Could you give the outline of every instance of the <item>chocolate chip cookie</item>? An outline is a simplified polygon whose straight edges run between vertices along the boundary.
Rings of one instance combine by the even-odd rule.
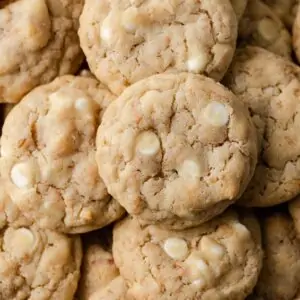
[[[237,22],[235,13],[229,0],[188,0],[184,1],[154,0],[147,1],[135,0],[86,0],[80,20],[79,34],[81,46],[86,56],[91,70],[97,78],[109,87],[114,93],[119,94],[128,86],[140,80],[155,74],[166,72],[187,71],[198,74],[204,74],[218,80],[222,78],[231,61],[235,48],[237,33]]]
[[[103,111],[114,100],[114,96],[95,79],[68,75],[56,79],[51,83],[37,88],[27,95],[11,112],[5,120],[1,142],[1,169],[5,186],[13,201],[27,218],[35,222],[41,227],[68,233],[76,233],[89,231],[104,226],[120,217],[125,210],[109,195],[105,186],[98,174],[98,170],[95,158],[95,145],[96,131],[100,122]]]
[[[149,223],[163,223],[173,228],[181,229],[202,223],[221,213],[242,194],[253,174],[257,159],[257,145],[256,132],[247,110],[235,96],[223,86],[204,76],[185,73],[156,75],[141,81],[128,88],[105,112],[97,136],[97,159],[100,175],[104,181],[110,194],[124,206],[129,213],[138,216],[140,220]]]
[[[83,7],[84,0],[16,0],[12,1],[1,1],[0,10],[0,102],[15,103],[19,101],[27,93],[35,87],[49,82],[58,76],[66,74],[75,73],[79,67],[83,59],[83,55],[79,43],[79,39],[77,34],[78,26],[78,19]]]
[[[148,299],[177,299],[181,300],[190,299],[199,299],[203,300],[214,299],[222,300],[237,299],[245,299],[251,292],[256,283],[261,268],[262,256],[259,225],[253,216],[249,215],[239,219],[236,214],[229,212],[196,228],[180,231],[172,231],[155,225],[141,226],[135,218],[129,217],[115,226],[113,238],[113,253],[116,265],[119,267],[121,275],[126,279],[129,285],[128,295],[137,300]]]
[[[248,206],[271,206],[288,201],[298,195],[300,191],[300,142],[299,138],[300,118],[300,68],[283,58],[261,48],[248,47],[237,51],[231,67],[224,81],[227,86],[248,106],[258,132],[260,147],[259,161],[254,176],[239,203]]]

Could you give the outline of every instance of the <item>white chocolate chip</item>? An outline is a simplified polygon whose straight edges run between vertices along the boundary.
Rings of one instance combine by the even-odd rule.
[[[124,12],[122,16],[122,25],[125,30],[132,33],[135,32],[139,25],[138,14],[138,12],[136,8],[135,7],[131,7],[125,11]]]
[[[201,176],[201,171],[200,167],[198,163],[191,159],[187,159],[182,162],[182,163],[178,168],[178,174],[182,177],[188,179],[196,178],[200,178]]]
[[[154,155],[159,151],[160,147],[160,143],[159,139],[156,134],[150,131],[146,131],[144,132],[143,132],[137,137],[136,150],[143,155],[150,156]]]
[[[78,98],[75,102],[75,108],[80,111],[86,110],[89,106],[89,100],[85,98]]]
[[[189,276],[191,280],[196,280],[194,279],[202,278],[209,279],[211,274],[210,268],[206,262],[202,257],[201,253],[199,252],[194,252],[186,259],[185,264],[187,267],[188,276]]]
[[[163,246],[164,250],[167,254],[169,256],[173,259],[178,260],[185,258],[188,253],[188,248],[187,244],[183,239],[177,238],[170,238],[166,240]]]
[[[112,39],[113,35],[113,33],[111,25],[111,15],[109,14],[104,20],[100,29],[100,36],[103,41],[108,42]]]
[[[25,188],[32,187],[35,182],[34,174],[34,170],[32,170],[32,166],[28,163],[27,162],[23,162],[21,163],[15,164],[11,170],[11,174],[10,174],[12,182],[19,188]]]
[[[236,222],[232,224],[232,226],[235,230],[237,233],[238,234],[243,237],[249,237],[250,235],[250,231],[242,224],[238,222]]]
[[[19,228],[13,232],[13,234],[10,240],[10,244],[11,250],[14,255],[18,257],[21,257],[29,253],[30,253],[31,249],[33,249],[35,242],[35,238],[32,232],[29,230],[25,228]]]
[[[213,101],[207,105],[205,109],[205,116],[208,123],[214,126],[219,127],[224,126],[228,123],[229,119],[229,114],[227,109],[225,105],[221,103],[214,101]]]
[[[198,289],[203,289],[206,285],[206,280],[203,278],[199,278],[195,280],[192,282],[192,284],[193,286]]]
[[[218,243],[213,239],[209,237],[205,236],[203,236],[200,242],[200,248],[202,253],[208,261],[209,260],[220,260],[223,256],[225,253],[224,247]]]
[[[278,38],[279,31],[278,27],[277,27],[275,22],[268,18],[265,18],[261,20],[258,25],[258,30],[259,34],[266,40],[269,41],[273,41]]]
[[[192,57],[188,59],[187,64],[187,68],[189,72],[198,73],[200,73],[204,71],[209,61],[209,57],[208,56],[204,51],[197,56]]]

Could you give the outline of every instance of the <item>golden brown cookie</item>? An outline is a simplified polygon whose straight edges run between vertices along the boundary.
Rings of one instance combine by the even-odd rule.
[[[229,0],[188,0],[184,1],[172,0],[151,0],[147,1],[133,0],[86,0],[81,18],[79,32],[81,46],[86,56],[91,70],[97,78],[109,87],[114,93],[119,94],[128,86],[151,75],[167,72],[187,71],[204,74],[217,80],[221,79],[225,73],[231,61],[235,48],[237,33],[237,22],[235,13]]]
[[[155,225],[141,226],[136,219],[129,217],[117,224],[114,230],[113,239],[113,253],[116,265],[119,267],[121,275],[125,278],[129,285],[128,293],[134,300],[155,299],[168,300],[173,299],[184,300],[189,299],[194,300],[198,299],[205,300],[216,299],[220,300],[245,299],[251,292],[256,283],[261,268],[262,258],[262,252],[260,242],[260,233],[259,224],[253,216],[249,215],[240,219],[234,212],[228,212],[219,217],[196,228],[179,231],[172,231]]]
[[[294,225],[291,217],[284,213],[274,213],[263,217],[262,224],[262,239],[264,251],[264,257],[263,266],[255,291],[256,296],[252,299],[273,300],[277,299],[290,300],[296,300],[297,295],[300,291],[300,241],[297,237]]]
[[[97,81],[91,78],[70,76],[63,76],[48,84],[37,88],[27,95],[11,112],[5,120],[1,142],[1,170],[6,188],[12,199],[26,217],[44,228],[70,233],[84,232],[105,226],[120,217],[125,210],[109,195],[103,182],[99,176],[95,156],[95,144],[96,132],[100,122],[102,114],[108,104],[114,100],[114,96],[102,85]]]
[[[249,47],[238,50],[224,82],[239,98],[242,102],[248,105],[254,123],[258,132],[260,147],[259,161],[254,176],[239,203],[248,206],[272,206],[289,200],[299,194],[300,190],[300,142],[299,138],[300,118],[300,68],[283,58],[261,48]]]
[[[292,38],[285,26],[276,14],[265,4],[259,0],[249,0],[244,14],[239,23],[239,41],[244,44],[249,45],[258,46],[282,56],[286,57],[287,59],[291,59],[292,45]]]
[[[81,243],[80,238],[75,236],[71,237],[48,230],[40,229],[34,225],[29,227],[21,227],[17,228],[7,227],[0,229],[0,299],[11,300],[37,299],[50,300],[72,300],[77,287],[80,273],[80,267],[82,255]]]
[[[55,77],[76,72],[82,61],[83,55],[80,49],[79,40],[77,35],[78,23],[78,19],[83,7],[83,0],[16,0],[14,1],[1,1],[0,14],[0,102],[15,103],[19,101],[22,97],[36,86],[47,83],[54,79]]]
[[[253,174],[257,158],[257,141],[256,133],[247,110],[233,94],[220,84],[204,76],[185,73],[156,75],[141,81],[128,88],[105,112],[97,136],[97,159],[100,175],[104,181],[110,194],[122,204],[130,214],[134,214],[145,223],[163,223],[173,228],[180,229],[197,225],[204,222],[221,213],[242,194]]]

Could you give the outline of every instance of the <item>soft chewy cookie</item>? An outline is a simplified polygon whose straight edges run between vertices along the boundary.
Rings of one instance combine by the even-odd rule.
[[[129,285],[128,295],[137,300],[147,299],[176,300],[194,300],[198,299],[205,300],[211,299],[226,300],[244,299],[252,290],[256,282],[261,266],[262,256],[259,225],[253,216],[246,216],[240,220],[236,214],[228,212],[213,220],[195,228],[181,231],[168,230],[154,225],[142,227],[136,219],[129,217],[115,226],[113,237],[113,253],[116,265],[119,267],[121,275],[126,279]]]
[[[30,227],[8,228],[3,228],[0,232],[0,299],[11,300],[37,299],[50,300],[72,300],[77,287],[80,273],[80,266],[82,254],[80,237],[71,237],[52,231],[39,229],[35,226]]]
[[[24,95],[37,86],[49,82],[57,76],[75,72],[78,68],[82,60],[83,56],[79,44],[79,40],[77,35],[78,23],[78,19],[83,6],[83,0],[16,0],[12,1],[1,1],[0,10],[0,102],[18,102]]]
[[[259,0],[249,0],[244,14],[239,24],[239,39],[241,43],[257,46],[264,48],[279,55],[283,56],[291,60],[292,44],[291,35],[277,15],[265,4]]]
[[[263,218],[262,223],[262,239],[264,251],[264,256],[263,267],[259,277],[257,285],[255,289],[255,294],[258,296],[252,299],[274,300],[277,299],[292,300],[296,299],[297,292],[300,292],[300,242],[297,238],[293,222],[291,218],[287,214],[281,213],[277,213]]]
[[[230,0],[231,3],[234,10],[236,14],[237,20],[240,21],[245,11],[247,4],[248,0]]]
[[[240,203],[249,206],[270,206],[287,201],[299,194],[300,190],[300,147],[299,132],[300,120],[300,69],[292,63],[261,48],[249,47],[237,51],[233,64],[224,81],[239,98],[243,102],[249,106],[253,121],[257,127],[261,148],[259,161],[253,178],[241,199]]]
[[[1,164],[3,177],[7,190],[15,203],[28,219],[35,221],[41,227],[69,233],[83,232],[102,227],[113,221],[122,215],[123,210],[117,202],[109,195],[103,182],[98,175],[98,170],[95,158],[95,145],[96,131],[100,122],[103,110],[114,98],[108,90],[95,80],[90,78],[69,76],[63,76],[48,84],[37,88],[27,95],[11,112],[5,120],[1,142]]]
[[[298,6],[299,0],[264,0],[264,1],[281,19],[289,29],[291,29],[293,25],[297,10]]]
[[[152,75],[164,72],[187,71],[204,74],[218,80],[222,78],[230,63],[234,52],[237,34],[237,22],[235,14],[229,0],[188,0],[184,1],[154,0],[147,1],[141,0],[87,0],[80,18],[80,26],[79,33],[81,45],[91,69],[98,79],[107,85],[114,93],[119,94],[128,86],[140,80]]]
[[[97,160],[100,174],[108,188],[109,193],[123,205],[130,214],[138,215],[140,219],[148,223],[159,222],[180,229],[202,223],[222,212],[242,194],[252,176],[256,164],[257,154],[256,133],[246,109],[235,96],[221,85],[204,76],[185,73],[156,75],[141,81],[128,88],[106,111],[97,135]]]

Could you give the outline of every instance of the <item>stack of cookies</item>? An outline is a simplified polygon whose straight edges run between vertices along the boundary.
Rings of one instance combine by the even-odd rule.
[[[35,0],[5,0],[0,2],[0,95],[2,122],[0,173],[0,300],[295,300],[300,299],[300,9],[296,0]]]

